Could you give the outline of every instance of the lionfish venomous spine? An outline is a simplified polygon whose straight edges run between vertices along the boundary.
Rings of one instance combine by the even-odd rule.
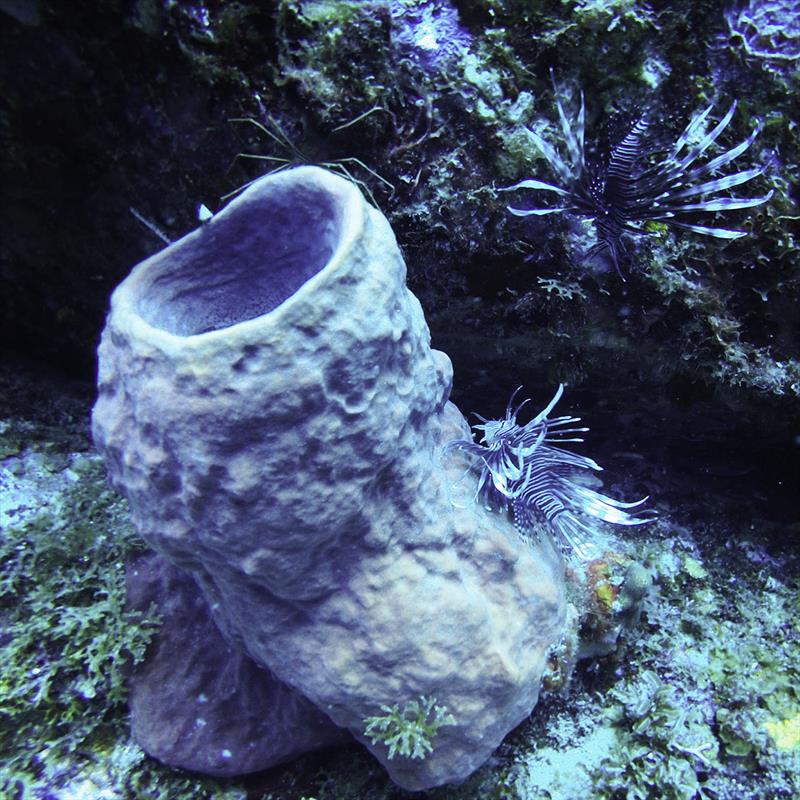
[[[765,173],[766,164],[719,177],[713,177],[743,154],[754,142],[762,127],[760,121],[745,140],[704,163],[698,163],[732,121],[737,104],[735,100],[721,119],[709,128],[713,104],[694,115],[667,155],[655,164],[649,164],[644,139],[651,123],[646,113],[637,119],[624,137],[612,147],[606,160],[599,164],[588,164],[585,150],[585,105],[582,91],[579,111],[573,123],[568,119],[553,77],[556,106],[568,156],[563,159],[556,148],[535,131],[527,129],[532,141],[546,159],[559,182],[552,183],[533,178],[524,180],[503,190],[533,189],[555,193],[563,199],[561,205],[525,209],[509,206],[508,210],[517,217],[540,216],[567,212],[593,219],[599,240],[588,255],[608,249],[618,273],[620,256],[627,256],[623,234],[646,235],[652,233],[642,226],[647,222],[656,221],[708,236],[731,240],[746,235],[746,231],[696,224],[676,218],[684,214],[723,211],[753,207],[768,201],[773,191],[759,197],[732,197],[718,194]]]
[[[457,440],[448,443],[445,450],[459,450],[480,460],[481,466],[475,497],[494,510],[510,510],[517,533],[526,540],[536,533],[536,522],[546,522],[563,550],[585,557],[588,552],[587,542],[594,531],[587,519],[592,518],[619,525],[638,525],[651,521],[652,517],[635,516],[627,510],[641,508],[648,498],[625,504],[571,480],[577,471],[587,469],[597,471],[602,469],[593,459],[562,449],[560,445],[584,440],[574,435],[589,431],[584,427],[565,427],[580,422],[580,418],[569,416],[547,418],[563,394],[562,383],[546,407],[524,426],[517,425],[517,415],[530,400],[523,401],[515,409],[513,404],[520,387],[511,395],[504,419],[489,420],[477,415],[482,422],[473,428],[483,433],[480,442]]]

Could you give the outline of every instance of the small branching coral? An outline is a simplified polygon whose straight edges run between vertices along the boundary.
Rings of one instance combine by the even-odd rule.
[[[383,704],[380,709],[386,713],[382,716],[373,716],[363,719],[366,726],[364,733],[374,743],[383,742],[388,748],[388,758],[392,759],[397,755],[408,758],[422,759],[433,750],[432,740],[437,734],[440,727],[457,724],[455,718],[447,712],[446,707],[437,705],[435,698],[420,695],[419,699],[407,701],[401,711],[397,704],[390,707]]]
[[[562,383],[548,405],[524,426],[517,425],[517,416],[528,400],[513,408],[518,388],[512,395],[503,420],[488,420],[478,415],[482,423],[473,427],[483,434],[479,444],[468,440],[456,440],[446,444],[446,450],[460,450],[481,460],[482,465],[475,496],[495,510],[510,510],[518,533],[527,541],[534,532],[537,521],[546,521],[562,548],[583,557],[589,552],[585,543],[593,531],[586,517],[621,525],[638,525],[651,521],[651,516],[636,516],[625,509],[639,509],[648,498],[630,503],[622,503],[569,479],[578,471],[588,469],[598,471],[602,469],[593,459],[575,454],[555,445],[571,442],[583,442],[582,438],[569,438],[576,434],[586,432],[588,428],[565,427],[581,421],[578,417],[564,416],[547,419],[564,392]]]
[[[712,178],[731,164],[751,146],[761,129],[760,122],[745,140],[704,163],[698,163],[732,121],[737,104],[735,100],[724,116],[709,129],[708,121],[714,106],[695,114],[667,154],[658,160],[654,150],[645,147],[645,137],[651,125],[649,114],[643,113],[604,157],[592,162],[587,156],[584,143],[585,110],[582,92],[579,112],[571,124],[553,79],[557,111],[568,154],[568,159],[562,158],[557,149],[532,129],[527,132],[548,163],[559,182],[551,183],[536,179],[526,179],[504,190],[532,189],[553,192],[563,198],[560,206],[523,209],[509,206],[508,211],[517,216],[540,216],[567,212],[593,219],[599,240],[588,255],[607,249],[619,273],[620,258],[627,256],[623,234],[644,235],[653,233],[645,227],[646,223],[660,222],[709,236],[730,240],[746,235],[745,231],[696,224],[676,219],[679,215],[740,209],[756,206],[770,199],[772,192],[759,197],[732,197],[719,194],[749,181],[765,172],[766,165]]]

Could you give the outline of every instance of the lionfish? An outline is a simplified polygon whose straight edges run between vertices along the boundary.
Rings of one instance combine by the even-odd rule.
[[[563,443],[583,442],[583,438],[573,436],[588,431],[586,427],[565,427],[580,422],[580,417],[564,416],[548,419],[549,415],[562,396],[564,385],[560,384],[552,399],[543,410],[522,427],[517,422],[518,413],[530,400],[525,400],[514,409],[514,400],[521,386],[511,395],[504,418],[492,421],[476,414],[482,423],[472,427],[483,434],[480,441],[455,440],[446,444],[446,450],[459,450],[480,460],[481,468],[475,496],[493,510],[510,510],[517,533],[528,542],[536,533],[536,522],[545,521],[564,552],[574,551],[579,557],[586,557],[589,549],[585,544],[593,533],[587,517],[626,526],[643,524],[652,520],[652,516],[642,517],[629,513],[628,509],[640,509],[649,497],[630,503],[624,503],[590,489],[570,479],[577,471],[588,469],[598,471],[602,469],[594,460],[560,448]]]
[[[578,116],[570,124],[551,70],[556,106],[568,156],[563,159],[557,149],[536,132],[528,129],[529,134],[560,182],[550,183],[534,178],[524,180],[503,190],[531,189],[552,192],[564,198],[561,206],[524,209],[509,206],[508,211],[517,216],[538,216],[570,212],[593,220],[599,241],[589,251],[588,256],[607,249],[621,278],[620,256],[628,256],[623,234],[646,235],[653,233],[641,226],[652,220],[712,237],[731,240],[746,236],[746,231],[694,224],[675,218],[685,214],[734,210],[756,206],[770,200],[773,191],[759,197],[739,197],[719,196],[720,192],[745,183],[766,172],[766,164],[719,177],[712,177],[733,162],[753,144],[762,127],[761,121],[745,140],[704,163],[697,163],[728,126],[738,105],[735,100],[722,118],[709,129],[709,118],[714,108],[713,104],[693,116],[666,156],[654,164],[647,164],[653,153],[644,146],[644,138],[650,127],[648,113],[640,115],[600,163],[587,162],[584,141],[585,107],[582,91]]]

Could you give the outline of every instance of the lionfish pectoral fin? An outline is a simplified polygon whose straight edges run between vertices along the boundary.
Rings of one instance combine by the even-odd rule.
[[[519,534],[524,537],[529,537],[535,528],[535,517],[526,503],[516,498],[511,505],[512,514],[514,526]]]
[[[586,254],[586,258],[592,258],[605,250],[609,251],[612,263],[617,273],[622,281],[626,283],[626,279],[621,269],[619,260],[617,244],[612,240],[606,239],[602,239],[590,247]]]
[[[555,148],[541,136],[537,133],[529,128],[524,129],[532,140],[534,144],[541,152],[559,178],[565,182],[570,182],[573,176],[573,172],[560,156]]]
[[[569,196],[570,192],[556,185],[535,179],[526,179],[511,186],[498,188],[497,191],[513,191],[526,188],[531,189],[537,189],[555,192],[562,195]]]
[[[753,143],[763,128],[763,124],[760,120],[748,137],[744,141],[713,159],[707,163],[697,167],[687,174],[686,178],[687,182],[692,182],[705,175],[711,174],[732,162],[747,150]]]
[[[685,189],[670,195],[670,200],[676,200],[721,191],[744,183],[764,173],[766,166],[761,166],[691,186]]]
[[[702,111],[695,114],[675,143],[668,157],[670,161],[675,160],[680,152],[688,142],[695,134],[698,129],[704,125],[706,119],[713,109],[713,104]]]
[[[743,231],[696,225],[670,219],[669,224],[673,226],[692,231],[693,232],[721,239],[732,240],[738,239],[748,235],[747,231]]]
[[[570,488],[579,501],[581,511],[591,516],[613,524],[626,525],[640,525],[652,520],[633,516],[623,509],[639,508],[648,498],[630,503],[624,503],[582,486],[571,483]]]
[[[553,397],[545,408],[532,420],[528,423],[526,427],[541,423],[549,414],[562,397],[564,389],[564,384],[560,383]]]
[[[701,139],[684,157],[678,164],[682,172],[701,156],[716,140],[729,124],[732,118],[738,103],[734,100],[730,108],[716,126],[706,133]]]
[[[565,510],[552,518],[550,522],[556,532],[558,543],[563,551],[571,550],[579,558],[586,561],[598,554],[598,547],[591,542],[592,530],[581,518]]]
[[[521,217],[534,216],[541,216],[560,213],[571,210],[569,207],[563,207],[539,209],[518,209],[507,205],[508,212],[515,216]]]
[[[659,213],[651,218],[671,220],[671,215],[679,213],[687,213],[695,211],[722,211],[754,207],[768,201],[772,197],[773,191],[771,190],[767,194],[761,197],[749,198],[730,197],[714,198],[696,203],[692,203],[673,205],[663,205],[657,204],[655,207]]]

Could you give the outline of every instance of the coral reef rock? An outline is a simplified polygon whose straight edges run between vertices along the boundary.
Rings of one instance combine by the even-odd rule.
[[[533,547],[521,541],[506,517],[454,498],[465,465],[459,455],[442,453],[446,442],[469,434],[465,420],[448,399],[452,379],[449,358],[433,349],[420,304],[405,286],[405,266],[388,222],[350,182],[316,167],[300,167],[260,179],[205,225],[138,265],[114,293],[99,351],[99,395],[93,414],[93,435],[115,485],[130,501],[133,520],[146,542],[197,581],[224,639],[369,747],[399,786],[417,790],[463,779],[487,760],[500,741],[536,704],[547,651],[561,634],[565,612],[563,560],[547,537]],[[407,702],[422,695],[435,698],[457,721],[438,732],[426,759],[388,758],[387,744],[364,738],[365,718],[379,713],[382,705]],[[136,734],[151,753],[169,763],[181,763],[144,730],[142,716]],[[227,758],[227,774],[270,765],[269,746],[263,760]],[[314,744],[312,734],[300,731],[297,750]],[[195,764],[217,765],[214,755],[197,754]]]
[[[746,6],[733,7],[727,11],[725,16],[729,30],[727,41],[731,47],[741,49],[746,59],[759,63],[768,71],[791,73],[800,61],[800,20],[796,0],[751,0]]]

